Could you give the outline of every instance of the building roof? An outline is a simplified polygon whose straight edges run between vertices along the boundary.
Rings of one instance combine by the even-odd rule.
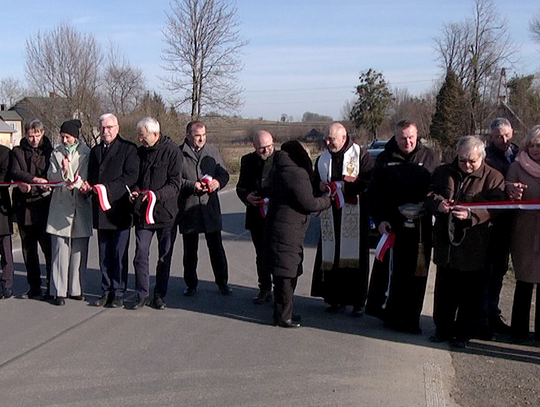
[[[17,131],[13,129],[13,127],[1,120],[0,121],[0,133],[14,133]]]
[[[0,111],[0,118],[4,120],[5,121],[21,121],[23,120],[21,116],[14,110],[6,110],[4,111]]]

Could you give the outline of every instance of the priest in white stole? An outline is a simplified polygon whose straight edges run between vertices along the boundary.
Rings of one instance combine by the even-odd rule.
[[[331,207],[320,214],[321,232],[314,269],[311,296],[323,297],[328,306],[327,312],[334,313],[342,311],[347,306],[353,306],[353,315],[361,315],[364,307],[369,266],[369,248],[368,243],[369,221],[367,206],[363,194],[368,184],[374,164],[371,157],[348,137],[346,128],[340,123],[334,122],[325,130],[326,151],[318,157],[315,167],[314,188],[321,194],[329,194],[336,195]]]

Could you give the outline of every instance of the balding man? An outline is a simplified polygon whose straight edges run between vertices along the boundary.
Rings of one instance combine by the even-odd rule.
[[[368,243],[369,219],[367,207],[363,194],[367,187],[374,164],[371,156],[364,151],[348,136],[346,128],[340,123],[334,122],[326,129],[325,138],[327,149],[317,160],[315,166],[314,186],[320,195],[331,193],[339,195],[343,194],[344,202],[337,199],[332,200],[332,206],[320,214],[321,234],[315,262],[311,295],[320,296],[330,305],[326,312],[335,313],[339,312],[349,305],[353,306],[353,315],[358,316],[362,315],[366,292],[369,264],[369,248]]]
[[[272,135],[268,131],[260,130],[253,136],[253,146],[255,151],[241,157],[241,168],[236,190],[238,196],[246,206],[246,214],[245,227],[250,231],[256,254],[256,263],[259,289],[259,293],[253,300],[253,304],[261,304],[270,301],[271,297],[272,283],[271,274],[263,258],[263,251],[264,247],[263,238],[269,183],[269,175],[273,165],[274,151],[274,141]]]

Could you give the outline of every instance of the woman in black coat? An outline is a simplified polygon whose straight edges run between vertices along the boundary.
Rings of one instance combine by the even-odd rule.
[[[314,196],[311,182],[313,171],[311,161],[305,149],[296,141],[290,141],[283,144],[280,151],[275,153],[274,164],[270,178],[270,200],[267,218],[266,239],[268,246],[268,259],[274,278],[274,324],[283,327],[299,327],[300,323],[292,320],[293,296],[297,281],[297,277],[302,274],[303,248],[304,237],[309,224],[310,213],[322,211],[330,206],[331,202],[330,198],[326,196],[318,198]]]

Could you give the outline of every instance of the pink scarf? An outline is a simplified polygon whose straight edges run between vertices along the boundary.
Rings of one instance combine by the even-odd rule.
[[[536,178],[540,178],[540,164],[531,159],[526,151],[521,151],[516,159],[524,170],[532,176]]]

